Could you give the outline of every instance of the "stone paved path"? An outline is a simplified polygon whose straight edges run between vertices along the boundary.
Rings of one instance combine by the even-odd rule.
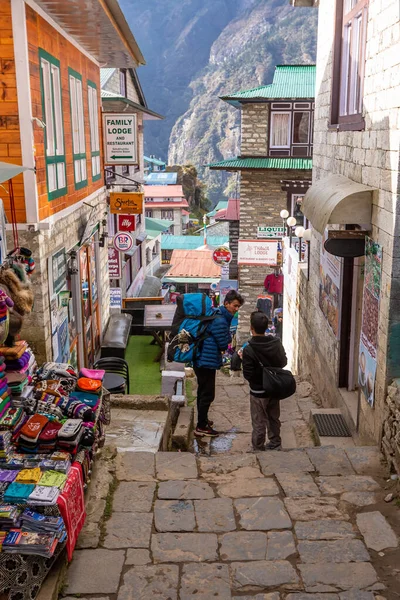
[[[314,402],[303,385],[304,398],[298,396],[284,407],[296,447],[303,438],[305,447],[279,452],[248,453],[250,428],[244,385],[221,379],[213,415],[219,427],[236,436],[220,445],[200,448],[200,454],[178,453],[123,452],[99,461],[90,491],[89,520],[80,538],[62,593],[65,600],[75,597],[102,600],[228,600],[234,598],[249,600],[397,600],[400,596],[400,553],[396,531],[400,530],[399,508],[382,502],[386,492],[382,487],[384,471],[377,449],[370,447],[356,447],[343,450],[331,447],[314,448],[310,434],[305,433],[305,416]]]

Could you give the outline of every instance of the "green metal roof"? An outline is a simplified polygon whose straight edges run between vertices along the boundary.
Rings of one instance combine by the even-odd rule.
[[[205,215],[208,217],[213,217],[218,211],[222,209],[226,209],[228,205],[228,200],[222,200],[220,201],[219,201],[213,210]]]
[[[200,235],[196,236],[184,235],[171,235],[167,234],[162,236],[161,241],[161,246],[162,250],[173,250],[177,249],[186,250],[196,249],[204,245],[204,236]],[[209,246],[216,247],[223,245],[229,242],[229,236],[207,236],[207,243]]]
[[[116,68],[101,68],[100,71],[100,85],[102,89],[107,83],[116,70]]]
[[[153,239],[163,232],[169,229],[174,222],[169,220],[158,219],[147,217],[145,219],[145,228],[148,238]]]
[[[220,98],[238,108],[243,102],[260,101],[275,99],[311,99],[315,97],[315,89],[316,65],[278,65],[276,66],[272,84],[259,87],[220,97]]]
[[[145,162],[153,164],[157,166],[165,166],[166,164],[167,163],[159,159],[145,156],[143,157]]]
[[[254,170],[275,169],[312,170],[312,158],[306,158],[277,157],[269,158],[255,158],[237,157],[210,164],[206,166],[212,169],[227,170]]]

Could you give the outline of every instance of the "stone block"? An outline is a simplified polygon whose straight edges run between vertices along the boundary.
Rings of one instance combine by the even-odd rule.
[[[298,521],[295,526],[295,531],[296,535],[299,540],[330,540],[351,538],[355,538],[355,532],[352,524],[344,521],[340,521],[332,519],[324,519],[320,520],[314,520],[307,522]]]
[[[166,500],[201,500],[214,498],[214,492],[211,486],[205,481],[190,480],[186,481],[176,480],[178,481],[168,481],[160,483],[158,489],[158,498]]]
[[[197,479],[198,473],[196,459],[192,454],[186,453],[176,453],[160,452],[156,454],[156,462],[157,478],[160,480],[174,480]]]
[[[180,600],[193,600],[194,596],[198,600],[210,600],[210,598],[217,598],[220,600],[231,600],[231,590],[229,572],[228,566],[216,563],[210,564],[204,563],[202,564],[190,564],[184,566],[181,580],[180,595]]]
[[[294,554],[296,554],[296,548],[293,535],[291,531],[284,531],[280,532],[276,531],[271,531],[267,533],[268,541],[267,552],[266,556],[267,560],[276,560],[285,559]]]
[[[124,575],[123,582],[118,594],[118,600],[132,600],[135,598],[163,598],[170,600],[178,600],[178,592],[179,570],[176,565],[149,565],[147,566],[139,566],[131,568]]]
[[[262,497],[260,498],[245,498],[234,500],[235,509],[239,516],[240,524],[243,529],[248,530],[255,530],[262,531],[276,529],[287,529],[292,527],[291,521],[280,498],[270,497],[268,498]]]
[[[217,553],[218,545],[217,535],[210,533],[161,533],[152,535],[151,547],[153,558],[155,562],[187,563],[192,562],[216,561],[218,557]]]
[[[378,552],[390,548],[398,548],[398,539],[395,533],[388,523],[383,515],[378,511],[373,512],[359,513],[356,518],[358,527],[368,548],[370,548]]]
[[[155,481],[155,454],[148,452],[124,452],[118,454],[116,459],[117,475],[117,479],[120,481]]]
[[[348,563],[331,563],[301,564],[298,566],[305,586],[306,591],[311,591],[319,586],[323,587],[327,591],[345,591],[353,588],[364,589],[369,587],[376,583],[378,579],[376,572],[372,565],[368,562],[356,563],[352,564],[350,569]]]
[[[184,371],[162,371],[161,392],[162,395],[171,396],[175,394],[177,381],[182,381],[184,390],[184,386],[185,376]]]
[[[125,556],[125,552],[121,550],[114,551],[102,549],[94,550],[77,550],[74,554],[74,559],[71,564],[68,571],[66,585],[66,592],[69,594],[113,594],[117,592],[124,562]]]
[[[174,500],[176,501],[156,500],[154,509],[155,523],[156,530],[159,532],[190,532],[195,530],[195,515],[192,501]]]
[[[350,475],[354,474],[354,471],[349,460],[344,450],[333,447],[320,447],[318,448],[311,448],[307,449],[307,453],[316,470],[323,476],[346,475]]]
[[[189,448],[193,426],[194,409],[191,407],[181,407],[179,413],[178,419],[172,437],[172,441],[173,447],[185,450]]]
[[[113,510],[116,512],[150,512],[152,507],[156,485],[154,482],[121,482],[118,487],[114,495],[113,502]]]
[[[271,451],[258,454],[258,458],[263,474],[267,476],[277,473],[300,473],[313,472],[314,468],[305,451],[299,450],[291,450],[283,452]]]
[[[219,537],[220,547],[220,558],[224,561],[236,561],[259,560],[265,560],[267,551],[267,534],[260,532],[244,532],[240,531],[227,533]]]
[[[377,447],[371,446],[364,447],[358,447],[346,449],[345,451],[356,473],[360,475],[382,474],[382,457]]]
[[[111,517],[107,522],[106,527],[106,535],[104,543],[104,547],[109,549],[124,548],[148,548],[150,543],[150,538],[153,519],[153,515],[146,513],[113,513]]]
[[[152,562],[151,559],[149,550],[145,549],[128,549],[126,557],[125,566],[140,566],[148,564]]]
[[[313,478],[307,473],[276,473],[276,477],[286,496],[297,497],[306,496],[315,497],[320,495],[318,488],[314,482]]]
[[[258,478],[250,479],[242,478],[244,479],[236,479],[233,482],[220,485],[217,488],[219,496],[223,496],[231,498],[257,497],[279,495],[279,489],[273,478]]]
[[[322,497],[316,498],[299,497],[297,498],[285,498],[284,503],[292,519],[296,521],[313,521],[321,519],[349,520],[348,514],[343,514],[338,508],[338,501],[333,498],[326,498]]]
[[[378,490],[380,487],[375,480],[367,476],[352,475],[348,476],[317,477],[316,481],[323,495],[335,495],[347,492],[369,492]]]
[[[334,563],[357,562],[366,562],[370,560],[369,554],[361,540],[353,539],[341,539],[330,541],[299,541],[298,549],[302,563]]]
[[[199,531],[206,532],[215,532],[232,531],[236,529],[235,519],[233,509],[232,500],[227,498],[214,498],[209,500],[195,500],[194,502],[197,525]]]
[[[156,395],[133,395],[111,394],[111,406],[136,410],[163,410],[167,411],[169,408],[169,400],[168,396]]]
[[[300,585],[298,576],[292,565],[287,561],[254,561],[250,562],[235,562],[231,564],[232,584],[234,590],[239,592],[254,591],[258,589],[273,588],[281,586],[285,589],[297,589]]]

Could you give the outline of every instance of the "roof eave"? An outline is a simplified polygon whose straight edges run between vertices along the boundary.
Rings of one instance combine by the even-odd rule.
[[[127,45],[136,61],[138,66],[147,64],[144,57],[128,24],[117,0],[99,0],[105,4],[111,14],[112,18],[117,29],[118,29],[122,39]]]
[[[163,120],[164,116],[160,115],[144,106],[133,101],[127,98],[116,96],[102,96],[101,100],[103,104],[109,102],[120,102],[131,108],[133,112],[141,112],[147,116],[143,116],[145,120]],[[104,105],[105,112],[107,107]],[[118,112],[116,111],[110,111],[113,112]]]

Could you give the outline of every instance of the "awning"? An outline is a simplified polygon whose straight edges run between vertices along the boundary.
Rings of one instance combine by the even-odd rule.
[[[135,102],[125,97],[105,90],[101,90],[101,98],[104,112],[109,113],[124,113],[128,114],[143,113],[143,120],[162,120],[164,117],[142,105]]]
[[[341,175],[332,175],[318,181],[309,188],[302,202],[302,211],[312,225],[319,233],[323,234],[328,224],[371,224],[371,217],[373,188],[355,182]]]
[[[30,170],[34,170],[31,168],[25,167],[18,165],[8,163],[4,162],[0,162],[0,183],[9,180],[23,172]]]
[[[159,297],[162,284],[160,279],[154,276],[147,276],[144,280],[143,284],[139,293],[137,297],[143,297],[148,298]]]

